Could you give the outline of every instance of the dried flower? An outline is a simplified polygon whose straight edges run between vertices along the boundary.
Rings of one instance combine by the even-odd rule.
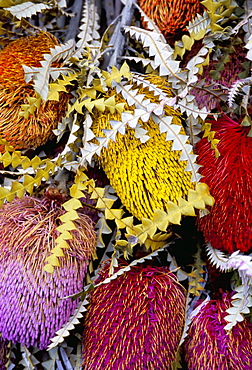
[[[3,339],[11,340],[15,343],[20,343],[27,346],[35,346],[41,349],[46,348],[50,342],[50,338],[65,324],[79,302],[63,298],[82,290],[84,276],[87,268],[88,262],[95,250],[96,238],[92,222],[86,215],[79,213],[79,219],[74,221],[77,229],[72,231],[72,238],[69,242],[69,249],[64,250],[65,256],[61,260],[61,266],[55,269],[52,275],[43,270],[46,258],[50,255],[50,251],[55,247],[55,240],[58,235],[56,228],[59,224],[57,218],[65,212],[59,204],[45,199],[41,200],[27,196],[21,199],[16,199],[11,203],[5,204],[0,210],[0,227],[1,231],[0,250],[0,329]]]
[[[228,333],[224,328],[227,323],[224,318],[228,314],[224,311],[231,306],[231,298],[230,294],[224,293],[221,299],[208,301],[193,318],[189,330],[184,346],[185,352],[185,359],[188,365],[188,370],[250,370],[252,367],[252,324],[247,320],[237,323]]]
[[[186,32],[186,27],[190,21],[194,18],[197,13],[201,13],[203,7],[202,6],[199,0],[178,0],[174,1],[168,0],[138,0],[139,4],[141,8],[146,14],[149,18],[153,20],[166,38],[168,40],[177,36],[182,32]]]
[[[215,131],[215,138],[219,140],[218,147],[220,155],[217,159],[206,137],[202,139],[196,144],[196,153],[198,154],[197,163],[203,166],[199,172],[204,176],[201,180],[209,186],[211,194],[215,200],[214,206],[210,208],[210,213],[198,219],[198,224],[199,228],[203,233],[206,239],[215,248],[231,253],[237,250],[242,252],[249,251],[252,245],[252,208],[251,210],[252,196],[251,192],[252,184],[251,170],[252,160],[252,138],[247,136],[251,127],[244,127],[224,115],[216,121],[212,121],[212,130]]]
[[[170,370],[183,331],[185,307],[185,290],[178,282],[176,277],[166,267],[135,266],[107,284],[101,285],[93,290],[89,299],[90,303],[84,324],[83,348],[83,370],[115,370],[122,369],[129,370],[150,369]],[[97,282],[102,281],[108,277],[109,264],[107,263],[100,272],[100,276]],[[127,263],[121,262],[118,267],[126,267]]]
[[[107,149],[102,149],[101,154],[98,160],[110,181],[111,186],[115,189],[123,204],[133,215],[139,219],[144,217],[151,218],[156,208],[167,211],[167,201],[177,202],[178,198],[187,195],[189,189],[194,188],[194,183],[191,182],[191,172],[185,171],[188,162],[180,160],[181,155],[181,151],[177,150],[172,150],[173,141],[166,140],[166,133],[160,133],[159,125],[150,118],[148,122],[141,122],[141,127],[146,130],[150,138],[145,143],[141,143],[140,139],[135,136],[135,130],[127,126],[125,135],[117,133],[116,142],[110,141],[108,145]],[[121,115],[117,112],[113,113],[96,111],[94,115],[92,128],[96,136],[100,137],[104,136],[103,129],[111,128],[109,120],[121,120]],[[173,117],[172,124],[181,125],[181,134],[185,134],[180,118],[180,112],[166,105],[165,110],[166,115]],[[168,96],[172,96],[169,88],[165,87],[165,81],[158,77],[153,77],[149,79],[165,92]],[[158,98],[146,88],[140,88],[138,94],[145,94],[146,99],[150,99],[153,102],[159,102]],[[126,110],[133,113],[135,110],[127,105],[123,97],[112,89],[109,94],[116,96],[117,102],[124,102]]]
[[[235,81],[239,79],[239,74],[244,71],[243,64],[245,60],[246,54],[243,47],[237,45],[233,53],[229,53],[228,60],[225,64],[217,59],[212,59],[208,65],[204,67],[202,75],[197,77],[199,77],[199,81],[204,80],[204,88],[209,88],[219,96],[221,92],[227,94],[229,88],[233,85]],[[207,91],[196,88],[189,92],[195,96],[196,100],[200,109],[205,107],[209,110],[216,108],[221,101],[213,95]],[[217,64],[220,63],[220,66]]]
[[[27,98],[36,96],[35,92],[31,83],[25,83],[23,65],[31,67],[40,67],[40,61],[43,60],[43,54],[50,53],[50,49],[58,45],[57,39],[48,33],[42,32],[38,36],[26,37],[18,39],[9,43],[4,49],[0,51],[0,136],[16,149],[25,149],[38,146],[43,145],[54,136],[52,130],[56,128],[58,123],[64,115],[69,97],[68,93],[60,93],[60,97],[59,102],[55,101],[42,102],[39,109],[36,109],[35,113],[26,118],[19,114],[22,110],[21,104],[29,104]],[[3,150],[3,145],[0,149]]]

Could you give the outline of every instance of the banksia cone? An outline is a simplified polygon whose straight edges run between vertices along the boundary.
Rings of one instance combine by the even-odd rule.
[[[209,301],[204,305],[192,320],[184,346],[185,352],[185,359],[188,365],[188,370],[252,370],[252,324],[247,320],[237,323],[230,331],[226,331],[224,328],[227,323],[224,318],[228,314],[225,312],[231,305],[231,298],[229,294],[224,293],[221,299]]]
[[[35,92],[31,83],[26,83],[24,79],[24,71],[22,65],[33,67],[41,67],[40,61],[43,61],[43,54],[50,53],[50,49],[58,45],[57,39],[48,33],[42,32],[38,36],[26,37],[18,39],[9,43],[4,49],[0,51],[0,136],[16,149],[26,149],[43,145],[54,136],[52,130],[56,128],[58,123],[64,115],[69,97],[68,93],[60,93],[60,97],[59,102],[53,101],[42,102],[39,109],[36,109],[35,113],[26,119],[26,118],[20,115],[22,110],[21,105],[29,103],[27,98],[36,96]],[[3,150],[3,145],[0,149]]]
[[[11,340],[15,343],[20,343],[27,346],[34,346],[42,349],[48,346],[50,340],[68,319],[75,309],[78,302],[63,298],[82,290],[84,276],[87,268],[88,262],[95,250],[96,237],[91,221],[86,215],[79,213],[80,218],[74,221],[77,229],[72,231],[72,239],[68,241],[69,249],[64,250],[65,257],[61,258],[60,267],[55,268],[54,273],[50,274],[43,270],[50,252],[55,246],[55,240],[59,233],[55,230],[58,225],[57,218],[65,212],[59,204],[46,199],[40,200],[27,196],[22,199],[17,199],[10,203],[4,205],[0,210],[0,226],[1,232],[0,251],[0,329],[3,339]]]
[[[232,53],[229,54],[228,59],[229,59],[225,64],[221,63],[221,68],[216,65],[221,62],[218,60],[211,60],[208,66],[204,67],[202,75],[198,76],[199,80],[204,80],[204,88],[210,86],[213,91],[219,96],[221,92],[228,94],[228,88],[231,88],[235,81],[239,80],[239,74],[244,71],[243,63],[246,59],[246,55],[244,47],[237,46]],[[209,110],[216,108],[219,105],[220,101],[218,98],[206,91],[199,89],[194,89],[189,92],[195,96],[196,100],[200,109],[205,107]]]
[[[98,160],[110,181],[111,186],[115,189],[123,204],[133,215],[139,219],[144,217],[151,218],[156,208],[167,211],[167,201],[177,202],[178,198],[187,195],[189,189],[195,188],[191,180],[191,172],[185,171],[188,162],[180,160],[181,155],[181,151],[177,150],[172,150],[173,141],[166,139],[166,133],[161,133],[158,125],[150,118],[148,122],[141,122],[141,127],[146,130],[150,138],[145,143],[141,143],[140,139],[136,138],[134,129],[127,126],[125,136],[117,132],[116,141],[110,141],[107,148],[102,150]],[[92,128],[95,135],[100,137],[104,136],[102,129],[112,129],[108,120],[121,120],[121,115],[116,112],[112,114],[107,111],[103,112],[95,111],[93,119],[93,124]],[[165,106],[165,115],[173,117],[172,123],[181,126],[180,134],[186,134],[181,123],[179,110],[175,110],[171,107]],[[165,82],[159,77],[154,77],[150,80],[164,91],[168,96],[172,96],[169,88],[165,87]],[[159,102],[158,98],[146,88],[138,89],[139,94],[143,94],[153,102]],[[120,93],[116,95],[117,102],[126,102]],[[134,109],[125,104],[125,110],[133,113]],[[117,94],[113,89],[109,94],[114,95]]]
[[[182,333],[184,322],[185,300],[185,290],[178,282],[175,276],[164,267],[135,266],[107,284],[101,285],[93,290],[84,324],[83,349],[83,370],[137,370],[141,369],[170,370]],[[108,277],[109,266],[105,265],[101,271],[99,281],[103,280]],[[124,267],[128,265],[121,262],[120,267]]]
[[[214,138],[220,140],[217,147],[219,151],[220,155],[217,159],[206,137],[202,139],[196,144],[196,153],[198,154],[197,163],[203,166],[199,172],[204,176],[201,180],[209,186],[211,194],[215,200],[215,204],[211,208],[209,214],[198,219],[198,224],[199,228],[204,234],[206,241],[210,242],[213,247],[230,253],[239,250],[243,252],[249,251],[252,246],[252,207],[251,209],[252,197],[251,191],[252,185],[251,167],[252,165],[252,138],[247,136],[251,127],[243,127],[225,115],[212,123],[212,130],[216,132]]]
[[[203,8],[199,0],[139,0],[139,5],[149,18],[153,20],[164,35],[168,41],[172,38],[176,37],[181,36],[181,32],[186,32],[186,27],[190,21],[194,18],[196,14],[201,12]]]

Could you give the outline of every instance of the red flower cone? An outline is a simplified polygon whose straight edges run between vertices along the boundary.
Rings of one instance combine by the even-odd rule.
[[[212,121],[212,130],[215,131],[215,138],[219,140],[218,147],[220,155],[217,159],[206,137],[202,139],[196,144],[197,163],[201,165],[200,173],[204,176],[201,180],[209,186],[211,194],[215,200],[214,206],[210,208],[210,213],[203,217],[198,217],[198,227],[202,231],[207,242],[210,242],[213,247],[229,253],[239,250],[242,252],[246,252],[250,250],[252,246],[252,210],[251,206],[252,202],[252,177],[251,173],[252,159],[252,138],[247,136],[251,127],[244,127],[224,115],[216,121]]]

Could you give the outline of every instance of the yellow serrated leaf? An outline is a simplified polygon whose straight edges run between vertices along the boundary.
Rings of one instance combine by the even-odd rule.
[[[224,30],[222,29],[224,28],[220,26],[215,23],[212,25],[211,26],[213,34],[214,33],[218,31]]]
[[[124,248],[129,246],[129,245],[128,241],[124,240],[116,240],[116,245],[120,247],[124,247]]]
[[[11,192],[15,193],[16,196],[21,199],[23,197],[25,190],[24,186],[22,186],[24,185],[18,182],[13,182],[11,188]]]
[[[115,109],[120,113],[122,113],[124,110],[125,103],[119,103],[115,105]]]
[[[12,157],[10,153],[9,152],[5,152],[2,156],[1,154],[1,162],[3,163],[4,167],[6,167],[11,164],[12,160]]]
[[[73,184],[70,189],[70,193],[71,197],[75,198],[79,198],[77,199],[81,198],[85,197],[85,196],[81,190],[80,192],[79,186],[77,184]]]
[[[206,33],[206,29],[201,29],[200,31],[196,33],[192,32],[191,33],[192,40],[193,39],[197,41],[200,40],[204,37]]]
[[[0,199],[4,200],[6,197],[7,196],[9,195],[9,190],[3,187],[0,187]]]
[[[146,218],[143,218],[141,219],[142,223],[142,229],[147,232],[147,233],[150,238],[154,238],[153,237],[157,230],[157,226],[153,223],[154,222]]]
[[[58,244],[57,246],[50,251],[51,253],[57,257],[63,257],[65,256],[63,251]]]
[[[180,209],[182,214],[186,216],[196,216],[195,214],[194,207],[190,204],[184,199],[183,198],[179,198],[178,201],[178,205]]]
[[[29,168],[31,166],[31,162],[29,158],[25,156],[24,156],[21,163],[22,168],[25,169]]]
[[[59,218],[63,223],[68,221],[70,220],[72,221],[78,219],[79,217],[78,213],[74,210],[73,209],[69,211],[59,217]]]
[[[197,291],[195,287],[192,287],[194,288],[189,289],[189,293],[190,293],[196,296],[200,296],[200,292],[199,294],[198,289]]]
[[[144,232],[141,227],[140,225],[138,225],[134,226],[131,230],[132,230],[134,235],[137,237],[138,237],[139,241],[143,244],[144,244],[148,236],[147,232]],[[128,229],[128,228],[126,229],[129,234]]]
[[[190,37],[187,35],[183,35],[182,37],[182,41],[185,48],[190,51],[194,43],[194,40]]]
[[[47,161],[46,164],[45,170],[46,172],[53,171],[54,171],[55,167],[56,164],[51,162],[52,161]]]
[[[37,156],[35,156],[30,162],[31,165],[33,169],[36,169],[42,162],[42,160]]]
[[[167,201],[168,217],[169,222],[173,223],[174,224],[180,224],[181,218],[181,213],[179,207],[174,203],[170,201],[168,203]]]
[[[210,12],[215,13],[218,8],[222,5],[222,3],[217,1],[216,2],[212,0],[205,0],[201,1],[201,4],[207,8]]]
[[[75,177],[75,183],[78,184],[81,182],[85,182],[90,179],[88,177],[84,172],[83,174],[83,171],[78,168],[77,173],[77,175]],[[92,178],[91,180],[93,180]]]
[[[106,108],[108,108],[111,114],[112,112],[112,115],[115,111],[115,97],[114,95],[110,97],[104,101],[104,103],[106,106]]]
[[[106,219],[110,219],[110,220],[114,219],[117,221],[115,222],[119,221],[121,221],[117,219],[121,219],[123,212],[123,210],[119,209],[106,209],[105,212],[105,217]],[[117,226],[117,227],[121,228],[118,226]]]
[[[105,189],[103,188],[98,187],[94,189],[90,197],[90,199],[96,199],[100,197],[101,199],[104,195]],[[93,186],[90,189],[92,192]]]
[[[100,197],[97,201],[96,208],[99,209],[103,209],[107,208],[110,209],[113,205],[115,201],[112,199],[108,198],[104,198],[100,199]]]
[[[59,101],[59,92],[67,92],[65,86],[58,83],[50,83],[49,86],[48,100]]]
[[[13,167],[14,168],[18,167],[21,164],[22,158],[19,152],[14,152],[12,155],[12,161],[11,163]]]
[[[66,248],[64,247],[68,248],[68,242],[67,244],[66,240],[71,240],[73,237],[71,233],[67,231],[62,232],[59,236],[59,237],[56,238],[55,241],[61,248]]]
[[[45,271],[52,274],[54,271],[54,267],[50,264],[49,263],[47,264],[43,267],[44,271]]]
[[[70,220],[66,222],[56,228],[57,231],[61,233],[65,232],[66,231],[75,230],[76,228],[75,224],[71,221]]]
[[[188,195],[188,202],[192,204],[193,206],[194,207],[198,209],[205,209],[205,203],[202,197],[197,191],[190,189],[189,188]]]
[[[124,61],[124,62],[120,69],[120,74],[126,78],[129,79],[131,78],[131,74],[130,69],[126,61]]]
[[[195,187],[196,190],[198,194],[200,194],[206,205],[211,206],[213,206],[215,201],[213,197],[210,194],[210,190],[207,184],[203,183],[197,183]]]
[[[168,217],[167,213],[162,210],[156,209],[153,216],[153,221],[161,231],[166,231],[167,228],[169,224]]]
[[[82,206],[81,202],[78,199],[72,198],[71,199],[62,204],[63,208],[67,211],[70,211],[74,209],[75,210],[82,207]]]
[[[104,102],[104,98],[100,98],[100,99],[93,101],[95,108],[102,112],[104,112],[106,107]]]
[[[121,210],[119,211],[122,211],[121,215],[119,216],[121,217],[117,217],[119,218],[115,220],[116,224],[119,229],[122,229],[126,227],[127,229],[128,230],[132,228],[133,224],[133,220],[134,220],[132,216],[121,219],[118,219],[122,217],[122,215],[123,211]],[[112,211],[114,211],[113,209]]]
[[[52,254],[53,255],[48,256],[46,259],[47,262],[53,266],[55,266],[59,267],[60,265],[58,258],[56,255]]]
[[[34,183],[34,178],[32,176],[28,175],[24,175],[24,179],[23,184],[26,191],[31,194],[33,193]]]

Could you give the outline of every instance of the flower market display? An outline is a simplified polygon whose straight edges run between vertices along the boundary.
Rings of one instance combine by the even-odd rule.
[[[251,324],[252,320],[252,214],[251,210],[252,116],[251,86],[252,52],[252,2],[241,0],[145,0],[44,0],[0,0],[0,350],[0,369],[14,370],[252,370]]]

